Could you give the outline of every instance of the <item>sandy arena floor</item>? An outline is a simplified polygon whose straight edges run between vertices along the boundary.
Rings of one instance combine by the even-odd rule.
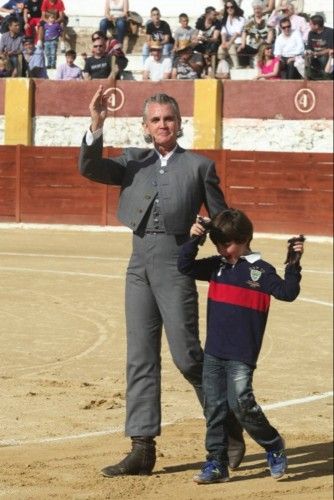
[[[265,500],[280,499],[326,500],[332,498],[332,370],[332,244],[307,241],[303,263],[302,293],[296,302],[288,304],[273,300],[263,348],[254,383],[258,401],[266,410],[267,416],[285,437],[289,456],[289,473],[278,482],[269,477],[262,450],[247,437],[247,455],[239,470],[232,473],[230,483],[198,487],[191,479],[205,457],[203,441],[205,425],[200,408],[191,389],[178,373],[171,360],[167,346],[163,341],[163,433],[158,439],[158,459],[153,475],[146,477],[103,478],[99,473],[101,468],[122,458],[129,449],[129,441],[123,437],[125,380],[124,277],[131,244],[131,235],[127,233],[78,232],[74,231],[0,228],[0,331],[1,353],[0,373],[1,395],[0,431],[0,499],[60,499],[203,500],[256,498]],[[286,241],[256,238],[253,245],[282,272]],[[204,339],[206,284],[200,284],[201,332]],[[201,254],[213,254],[213,247],[207,243]]]

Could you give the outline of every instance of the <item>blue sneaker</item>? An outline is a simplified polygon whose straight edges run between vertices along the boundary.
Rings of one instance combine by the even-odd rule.
[[[229,474],[227,465],[223,465],[222,463],[214,459],[209,460],[203,465],[200,473],[194,476],[193,480],[199,484],[207,484],[225,482],[229,481]]]
[[[284,449],[276,451],[271,451],[267,452],[267,458],[268,464],[270,471],[271,476],[276,479],[281,477],[285,474],[288,465],[287,460],[286,454]]]

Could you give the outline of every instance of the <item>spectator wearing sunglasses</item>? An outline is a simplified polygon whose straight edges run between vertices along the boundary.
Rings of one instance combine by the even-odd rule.
[[[309,24],[303,16],[296,14],[294,5],[291,0],[282,0],[279,8],[273,11],[271,15],[268,20],[268,26],[274,28],[278,28],[280,24],[280,20],[285,17],[289,18],[291,24],[292,30],[297,31],[297,30],[301,33],[304,43],[306,43],[308,38],[308,34],[310,30]]]
[[[244,12],[238,5],[235,0],[228,0],[225,5],[225,9],[222,21],[221,37],[222,39],[221,48],[224,55],[232,64],[234,68],[240,67],[240,63],[238,55],[238,50],[242,42],[242,35],[245,24]]]
[[[112,67],[112,57],[106,51],[106,38],[99,38],[92,36],[92,56],[85,58],[85,65],[83,71],[84,80],[99,79],[114,78],[117,72],[115,68]]]
[[[274,55],[280,59],[281,67],[281,77],[287,79],[300,79],[301,77],[295,66],[296,57],[304,55],[304,45],[301,34],[298,30],[293,30],[288,16],[280,20],[280,28],[282,32],[277,38],[275,42]]]

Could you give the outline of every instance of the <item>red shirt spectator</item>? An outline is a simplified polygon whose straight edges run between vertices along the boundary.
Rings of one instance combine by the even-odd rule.
[[[42,6],[41,8],[42,14],[42,18],[45,22],[46,18],[45,17],[46,12],[52,11],[55,12],[57,17],[56,22],[60,22],[63,21],[64,16],[65,8],[64,4],[62,0],[43,0]]]

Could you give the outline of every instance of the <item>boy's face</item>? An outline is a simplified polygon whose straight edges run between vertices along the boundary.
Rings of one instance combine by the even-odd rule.
[[[188,26],[188,22],[189,22],[187,18],[182,17],[179,21],[181,26],[184,28]]]
[[[235,264],[242,255],[249,253],[249,247],[248,243],[237,243],[233,241],[224,244],[218,243],[216,246],[218,252],[221,256],[225,257],[227,261],[231,264]]]
[[[73,55],[66,55],[66,61],[68,65],[73,65],[75,58]]]

